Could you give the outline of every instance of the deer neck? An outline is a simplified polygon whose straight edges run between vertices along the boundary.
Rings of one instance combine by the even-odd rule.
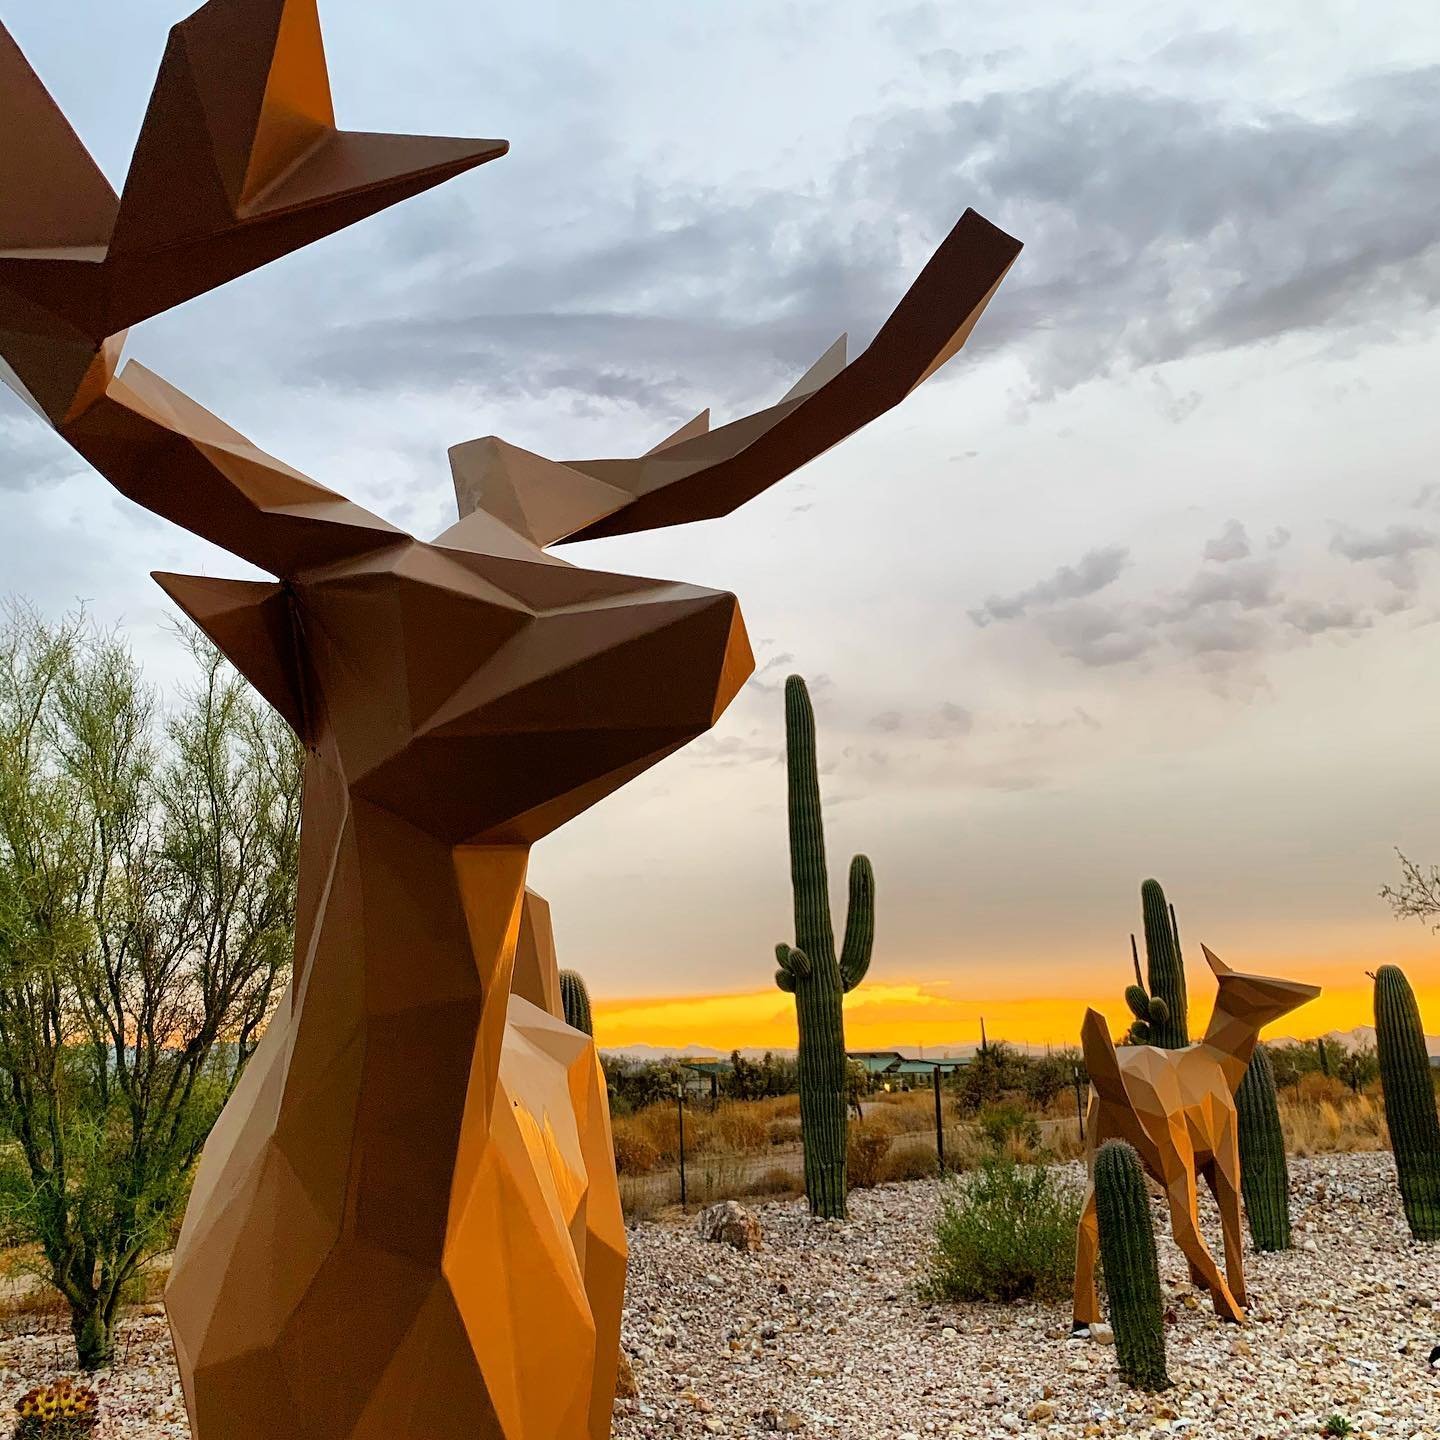
[[[529,851],[525,846],[452,847],[349,791],[338,772],[313,756],[306,773],[295,974],[290,1001],[286,1090],[280,1125],[294,1127],[296,1156],[314,1146],[317,1183],[357,1241],[426,1261],[439,1261],[457,1177],[490,1129]]]
[[[1237,1090],[1246,1072],[1258,1038],[1258,1027],[1253,1021],[1236,1016],[1226,1007],[1224,993],[1218,998],[1215,1010],[1202,1043],[1213,1055],[1220,1065],[1232,1094]]]

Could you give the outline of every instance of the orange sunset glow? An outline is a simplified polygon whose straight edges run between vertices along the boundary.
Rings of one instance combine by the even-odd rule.
[[[1104,1013],[1117,1034],[1130,1022],[1121,991],[1129,976],[1119,970],[1110,977],[1095,976],[1093,988],[1033,997],[997,992],[982,997],[973,987],[944,983],[868,983],[846,997],[846,1040],[851,1049],[967,1046],[979,1042],[982,1015],[989,1039],[1059,1047],[1076,1045],[1085,1008],[1093,1005]],[[595,1001],[595,1034],[602,1049],[646,1045],[662,1049],[696,1046],[722,1053],[749,1047],[794,1048],[796,1041],[794,1002],[787,995],[772,989],[722,994],[625,998]],[[1275,965],[1275,974],[1305,974],[1325,986],[1319,998],[1276,1025],[1274,1034],[1302,1038],[1372,1024],[1370,981],[1354,968],[1302,969]],[[1209,1017],[1210,990],[1191,966],[1191,1035],[1202,1034]],[[1420,981],[1415,988],[1423,1014],[1440,1014],[1440,983]]]

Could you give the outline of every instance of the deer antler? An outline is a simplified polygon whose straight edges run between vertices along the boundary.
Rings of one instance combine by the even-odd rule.
[[[263,453],[153,374],[133,366],[115,378],[124,329],[506,152],[507,142],[341,132],[335,125],[315,0],[211,0],[172,30],[123,193],[118,199],[7,32],[0,30],[0,374],[124,494],[279,576],[396,540],[401,532]]]
[[[451,451],[462,517],[482,508],[511,525],[513,516],[524,516],[523,533],[539,545],[629,533],[726,515],[893,407],[960,350],[1021,249],[1021,244],[970,209],[966,211],[867,349],[847,366],[846,337],[841,336],[776,405],[710,431],[708,409],[640,458],[551,462],[490,436]]]

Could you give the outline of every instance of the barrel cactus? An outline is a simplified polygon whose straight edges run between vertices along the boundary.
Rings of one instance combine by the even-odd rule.
[[[564,1015],[567,1024],[593,1038],[594,1033],[589,994],[583,978],[574,970],[562,970],[559,977]]]
[[[1436,1094],[1417,1001],[1408,980],[1399,968],[1389,964],[1376,971],[1374,995],[1376,1036],[1384,1104],[1405,1215],[1413,1237],[1422,1241],[1440,1240],[1440,1118],[1437,1114]]]
[[[1149,996],[1164,1004],[1163,1018],[1149,1018],[1149,1043],[1167,1049],[1185,1048],[1189,1043],[1186,986],[1178,932],[1173,908],[1167,904],[1163,890],[1158,881],[1149,878],[1142,883],[1141,893],[1147,960]]]
[[[847,1067],[842,996],[861,982],[870,964],[874,932],[874,877],[869,859],[859,854],[852,860],[849,877],[849,904],[842,948],[837,958],[831,915],[819,787],[813,710],[803,679],[791,675],[785,686],[789,828],[796,945],[778,944],[776,984],[795,996],[798,1028],[798,1073],[806,1192],[812,1214],[826,1218],[846,1217]]]
[[[1101,1257],[1115,1345],[1122,1378],[1133,1387],[1149,1391],[1164,1390],[1170,1383],[1166,1367],[1163,1311],[1153,1227],[1142,1166],[1135,1149],[1118,1139],[1102,1145],[1095,1157],[1093,1175]]]
[[[1236,1094],[1242,1190],[1253,1243],[1258,1251],[1278,1251],[1290,1248],[1289,1180],[1283,1132],[1279,1115],[1273,1067],[1264,1045],[1257,1046]]]

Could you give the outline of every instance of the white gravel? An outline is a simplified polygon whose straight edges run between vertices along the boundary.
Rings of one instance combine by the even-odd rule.
[[[1359,1437],[1434,1440],[1440,1437],[1440,1376],[1426,1362],[1440,1335],[1440,1248],[1409,1243],[1387,1153],[1291,1160],[1298,1248],[1282,1256],[1248,1256],[1253,1322],[1243,1329],[1222,1325],[1185,1282],[1186,1268],[1161,1226],[1161,1266],[1174,1323],[1168,1327],[1171,1391],[1152,1399],[1119,1384],[1112,1347],[1068,1340],[1068,1307],[1062,1303],[934,1306],[915,1298],[938,1193],[934,1182],[916,1182],[855,1194],[846,1225],[813,1222],[796,1202],[759,1207],[766,1248],[754,1255],[699,1240],[691,1220],[644,1223],[634,1229],[624,1342],[639,1380],[639,1398],[617,1403],[614,1440],[793,1435],[861,1440],[918,1440],[922,1437],[1101,1436],[1165,1433],[1231,1440],[1278,1440],[1315,1435],[1332,1411],[1352,1421]],[[126,1322],[120,1344],[121,1365],[99,1377],[105,1440],[184,1440],[188,1433],[163,1317],[150,1312]],[[66,1372],[68,1335],[41,1334],[0,1340],[0,1409],[6,1412],[27,1388]]]
[[[634,1229],[625,1337],[641,1395],[617,1406],[615,1438],[795,1435],[897,1440],[939,1435],[1080,1437],[1154,1433],[1256,1440],[1315,1435],[1332,1411],[1351,1421],[1358,1437],[1440,1438],[1440,1378],[1427,1363],[1440,1334],[1440,1246],[1414,1246],[1404,1226],[1388,1153],[1291,1160],[1297,1248],[1281,1256],[1247,1256],[1252,1322],[1243,1329],[1222,1324],[1188,1286],[1186,1267],[1161,1224],[1161,1271],[1173,1323],[1166,1328],[1172,1389],[1159,1397],[1141,1396],[1119,1383],[1111,1346],[1068,1340],[1068,1303],[930,1306],[915,1297],[939,1190],[933,1181],[890,1186],[852,1196],[852,1219],[843,1226],[811,1221],[797,1202],[759,1208],[767,1248],[755,1256],[700,1241],[689,1224],[648,1223]],[[1207,1234],[1219,1235],[1213,1210],[1207,1216]]]

